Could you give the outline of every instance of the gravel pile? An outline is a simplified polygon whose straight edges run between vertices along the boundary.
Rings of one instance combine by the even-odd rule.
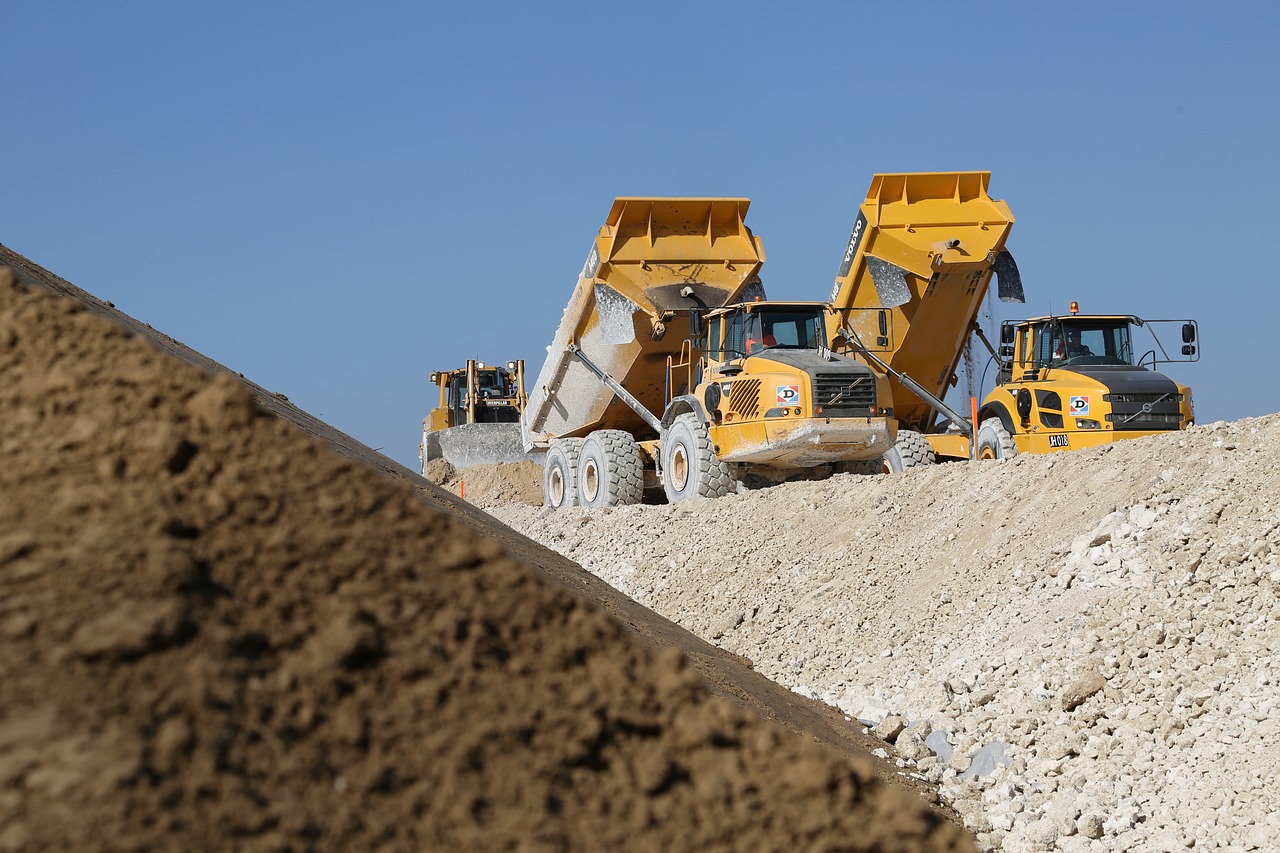
[[[491,500],[487,508],[497,518],[571,558],[631,597],[747,660],[759,671],[799,693],[821,699],[869,726],[904,772],[935,782],[987,851],[1266,850],[1280,846],[1280,787],[1272,782],[1278,747],[1280,585],[1280,414],[1048,457],[1023,456],[1006,463],[961,463],[914,469],[901,476],[843,475],[675,506],[655,505],[552,513],[539,506]],[[466,497],[485,506],[484,492]]]

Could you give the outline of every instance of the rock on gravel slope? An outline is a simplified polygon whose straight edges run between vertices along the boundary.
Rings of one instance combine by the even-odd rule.
[[[528,504],[492,504],[494,515],[577,561],[624,592],[726,649],[746,657],[765,675],[860,719],[886,740],[904,769],[937,782],[985,849],[1015,851],[1280,850],[1280,786],[1274,780],[1280,740],[1280,601],[1280,414],[1048,457],[1020,457],[1008,463],[959,463],[912,470],[901,476],[838,476],[695,503],[553,513]]]
[[[465,505],[385,472],[308,435],[325,425],[269,415],[241,381],[187,364],[98,314],[102,305],[56,298],[0,272],[0,738],[0,850],[177,849],[297,850],[546,849],[788,849],[950,851],[972,849],[971,839],[903,789],[883,783],[870,763],[754,715],[713,693],[684,653],[649,641],[644,629],[679,638],[679,630],[635,614],[635,632],[542,567],[516,560]],[[44,275],[10,254],[25,281]],[[756,701],[783,710],[789,705],[760,690]]]

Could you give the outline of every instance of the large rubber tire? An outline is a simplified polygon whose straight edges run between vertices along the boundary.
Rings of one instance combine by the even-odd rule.
[[[669,503],[680,503],[695,497],[716,498],[736,492],[737,484],[732,466],[718,459],[710,440],[706,426],[695,414],[687,413],[678,416],[662,436],[663,488]]]
[[[604,507],[640,503],[643,496],[643,462],[639,445],[629,433],[619,430],[599,430],[588,435],[580,447],[576,480],[579,504],[585,507]]]
[[[580,450],[584,439],[577,438],[553,439],[544,460],[544,476],[543,480],[544,504],[554,509],[575,506],[578,501],[577,474]]]
[[[1000,461],[1012,459],[1019,453],[1012,437],[998,418],[989,418],[980,423],[977,439],[976,458],[980,460],[995,460]]]
[[[923,434],[912,430],[898,430],[895,445],[882,456],[882,472],[887,473],[901,473],[909,468],[921,465],[933,465],[936,459],[933,449]]]

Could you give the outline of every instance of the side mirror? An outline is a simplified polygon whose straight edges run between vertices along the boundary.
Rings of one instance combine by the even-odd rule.
[[[1012,347],[1015,341],[1015,326],[1006,324],[1001,326],[1000,342],[1002,346],[1008,346]]]
[[[1194,342],[1196,338],[1196,331],[1194,323],[1185,323],[1182,327],[1182,340],[1184,344],[1189,344]],[[1187,354],[1185,348],[1184,349],[1184,354]]]
[[[1181,351],[1182,355],[1187,356],[1194,356],[1196,353],[1196,347],[1190,344],[1182,346]]]

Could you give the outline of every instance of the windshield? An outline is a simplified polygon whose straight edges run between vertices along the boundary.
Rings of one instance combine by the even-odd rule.
[[[737,313],[727,318],[725,349],[729,357],[754,354],[768,348],[803,349],[815,349],[818,345],[823,327],[821,311],[794,309],[766,309]]]
[[[1037,328],[1035,351],[1037,364],[1114,365],[1134,365],[1130,325],[1125,321],[1069,320],[1053,320]]]
[[[478,385],[481,398],[514,396],[514,390],[507,373],[499,368],[478,371]]]

